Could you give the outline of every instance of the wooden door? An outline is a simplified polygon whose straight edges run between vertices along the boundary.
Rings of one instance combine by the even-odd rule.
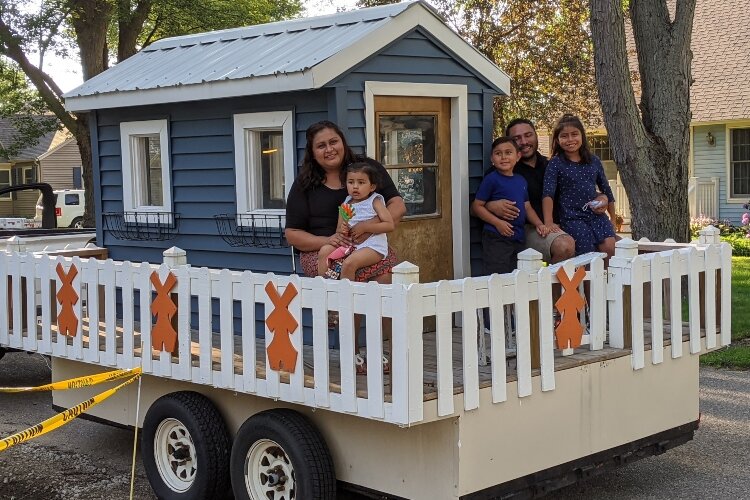
[[[408,261],[420,266],[420,281],[424,283],[453,278],[453,250],[451,204],[450,100],[445,98],[403,97],[382,97],[375,97],[375,110],[377,133],[376,157],[385,167],[405,201],[407,212],[394,233],[389,234],[389,244],[395,249],[400,262]]]

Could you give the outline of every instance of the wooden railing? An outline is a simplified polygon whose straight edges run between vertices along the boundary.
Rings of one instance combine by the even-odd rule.
[[[683,308],[689,317],[689,352],[694,355],[730,342],[731,323],[730,302],[731,248],[718,240],[718,229],[706,228],[697,244],[672,248],[651,244],[659,252],[638,255],[639,243],[622,239],[606,271],[601,254],[588,254],[555,266],[543,267],[540,256],[530,249],[521,255],[518,269],[514,273],[419,284],[417,267],[405,262],[395,268],[393,286],[193,267],[187,264],[184,250],[168,249],[161,265],[41,255],[14,251],[0,254],[0,304],[7,314],[0,314],[0,345],[110,367],[129,368],[140,366],[146,374],[207,385],[403,425],[417,424],[425,420],[425,405],[436,405],[438,419],[480,408],[480,391],[490,389],[493,405],[508,401],[508,383],[517,383],[517,398],[533,397],[533,377],[541,378],[541,391],[555,390],[555,372],[566,357],[583,351],[628,350],[635,370],[647,367],[646,353],[650,351],[651,364],[663,364],[665,337],[673,359],[682,355]],[[553,306],[561,291],[557,272],[562,268],[569,279],[580,266],[586,272],[578,289],[587,304],[576,313],[585,331],[578,350],[557,346]],[[169,291],[177,311],[169,321],[177,333],[177,349],[172,353],[153,348],[155,321],[151,310],[155,294],[152,274],[163,284],[171,272],[177,285]],[[297,358],[278,372],[268,348],[277,335],[287,335]],[[356,375],[354,328],[360,316],[365,330],[369,368],[366,377]],[[279,333],[269,316],[285,310],[299,327]],[[390,344],[391,374],[386,376],[379,368],[386,330],[393,332]],[[58,315],[66,306],[76,317],[75,327],[64,336]],[[329,311],[337,312],[339,349],[330,349]],[[77,300],[64,304],[56,298],[66,279]],[[515,353],[506,350],[506,337],[515,341]],[[313,318],[305,327],[307,344],[303,343],[303,317]],[[424,333],[424,324],[435,324],[434,330]]]

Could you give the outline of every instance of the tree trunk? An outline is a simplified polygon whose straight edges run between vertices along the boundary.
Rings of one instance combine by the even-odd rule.
[[[118,0],[118,52],[117,61],[121,62],[137,52],[137,45],[138,39],[152,6],[152,0],[141,0],[137,2],[135,8],[131,10],[131,0]]]
[[[672,238],[678,241],[687,241],[689,236],[688,202],[687,198],[690,114],[689,97],[691,52],[690,46],[695,0],[677,0],[675,20],[671,21],[665,0],[631,0],[630,7],[642,89],[640,112],[636,105],[629,74],[622,0],[590,0],[591,14],[591,30],[593,39],[596,77],[604,118],[613,154],[629,198],[632,218],[631,223],[634,238],[646,237],[654,241]]]
[[[107,30],[113,10],[111,3],[106,0],[72,0],[71,5],[73,12],[72,21],[80,54],[84,81],[94,77],[108,68],[107,41]]]
[[[75,135],[82,163],[82,179],[85,190],[85,200],[83,226],[89,228],[96,227],[95,206],[94,200],[95,194],[93,180],[91,133],[90,135],[88,114],[76,114],[77,122],[78,125],[73,133]],[[88,164],[88,168],[84,167]]]

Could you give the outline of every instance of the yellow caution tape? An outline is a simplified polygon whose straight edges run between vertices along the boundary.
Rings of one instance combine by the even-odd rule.
[[[141,368],[137,367],[129,370],[118,370],[60,381],[35,387],[17,387],[13,388],[7,387],[0,387],[0,393],[37,392],[55,390],[66,390],[87,387],[107,382],[123,379],[141,373]]]
[[[45,434],[54,430],[71,421],[94,406],[105,400],[127,385],[138,379],[141,375],[141,370],[138,368],[131,371],[131,378],[117,386],[101,393],[66,410],[57,414],[41,423],[5,438],[0,441],[0,452],[1,452],[13,446],[27,441]]]

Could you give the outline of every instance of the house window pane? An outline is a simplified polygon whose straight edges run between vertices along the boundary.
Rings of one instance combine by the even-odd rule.
[[[152,135],[140,136],[134,137],[134,176],[137,183],[136,196],[138,197],[135,201],[136,206],[163,206],[162,179],[161,150],[160,138],[158,134]]]
[[[731,152],[730,164],[732,185],[731,193],[732,197],[750,196],[750,128],[743,129],[731,129],[731,144],[730,148]]]
[[[0,189],[7,188],[11,186],[11,174],[10,170],[0,170]],[[11,193],[8,193],[0,195],[0,199],[11,199]]]
[[[260,166],[260,177],[258,197],[262,209],[285,209],[284,155],[283,140],[283,134],[281,130],[268,130],[256,132],[259,145],[258,152],[254,163]]]
[[[426,115],[380,115],[378,121],[379,147],[379,159],[386,168],[400,194],[403,198],[407,208],[406,217],[433,215],[439,214],[440,185],[437,181],[439,166],[437,160],[437,116]]]
[[[83,187],[82,178],[82,167],[73,167],[72,173],[73,177],[73,187],[76,189],[80,189]]]
[[[30,184],[36,182],[35,168],[31,167],[29,168],[25,168],[23,171],[23,184]]]
[[[612,152],[609,144],[608,137],[599,135],[601,136],[591,136],[589,141],[592,153],[599,157],[602,162],[609,161],[613,160]]]

